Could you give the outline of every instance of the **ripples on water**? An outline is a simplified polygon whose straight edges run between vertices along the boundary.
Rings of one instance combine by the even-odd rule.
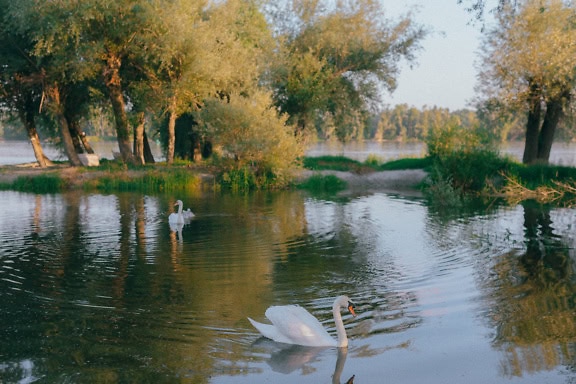
[[[319,200],[296,193],[255,194],[248,197],[216,196],[181,197],[197,216],[178,233],[170,231],[166,220],[175,196],[67,194],[44,196],[0,191],[0,323],[0,377],[6,382],[30,381],[61,382],[216,382],[332,383],[340,376],[342,383],[353,375],[358,383],[400,382],[489,382],[562,382],[569,374],[574,355],[574,258],[573,210],[523,206],[446,217],[429,209],[422,200],[381,194],[340,198],[334,201]],[[351,341],[347,354],[331,349],[284,346],[261,339],[245,318],[249,316],[261,321],[268,305],[300,304],[311,312],[334,334],[331,306],[335,296],[345,293],[356,302],[358,317],[343,316]]]

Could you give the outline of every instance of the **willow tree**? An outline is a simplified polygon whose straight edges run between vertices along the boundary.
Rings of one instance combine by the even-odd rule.
[[[383,90],[394,91],[399,70],[399,62],[403,59],[410,61],[414,60],[414,54],[426,32],[421,26],[416,25],[409,14],[394,23],[386,18],[381,2],[370,0],[344,1],[335,2],[303,1],[284,2],[288,8],[276,7],[274,14],[285,22],[276,22],[280,27],[277,32],[280,43],[279,56],[270,72],[271,85],[275,93],[275,102],[281,111],[289,114],[291,122],[296,124],[299,131],[307,131],[319,117],[329,115],[336,126],[336,133],[340,139],[348,137],[357,117],[380,102]]]
[[[576,67],[573,62],[576,55],[576,26],[574,22],[576,15],[576,10],[572,4],[557,0],[527,0],[520,3],[517,7],[505,7],[496,15],[497,25],[486,34],[483,46],[482,69],[480,76],[480,88],[488,98],[495,98],[527,113],[525,146],[523,158],[523,163],[548,162],[557,126],[563,117],[565,109],[571,101],[576,77]]]
[[[34,152],[35,157],[40,167],[45,167],[51,164],[50,160],[45,156],[37,130],[36,123],[39,112],[42,96],[42,73],[41,68],[37,66],[33,56],[34,42],[30,35],[21,29],[18,20],[11,7],[15,3],[3,0],[0,3],[0,39],[2,43],[0,47],[0,105],[3,110],[17,114],[26,131]]]
[[[28,4],[30,24],[35,28],[37,57],[49,57],[59,65],[67,80],[74,82],[86,78],[99,83],[105,91],[114,112],[117,139],[122,159],[130,164],[136,162],[132,152],[132,130],[129,122],[127,102],[129,96],[126,92],[127,81],[124,76],[139,77],[138,65],[147,53],[149,41],[156,31],[152,28],[156,16],[151,2],[126,0],[89,0],[78,2],[47,2],[39,0],[27,0],[19,3]]]
[[[152,100],[165,118],[166,122],[166,157],[168,164],[173,161],[175,154],[175,128],[177,119],[184,114],[189,115],[202,107],[206,98],[220,97],[226,100],[225,96],[254,86],[258,80],[265,50],[272,46],[270,32],[263,16],[258,9],[255,2],[242,0],[213,1],[201,0],[190,1],[186,0],[165,1],[159,0],[150,3],[155,7],[156,24],[152,27],[156,32],[147,44],[148,60],[144,66],[145,78],[140,84],[139,100]]]

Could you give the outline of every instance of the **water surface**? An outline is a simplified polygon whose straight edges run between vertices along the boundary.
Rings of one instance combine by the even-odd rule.
[[[300,192],[280,192],[246,196],[214,195],[67,194],[41,195],[0,191],[0,355],[0,382],[83,383],[87,382],[190,383],[343,383],[354,375],[356,383],[573,383],[576,348],[574,249],[575,210],[534,205],[472,207],[450,212],[437,212],[420,199],[380,193],[320,199]],[[246,318],[266,321],[263,314],[269,305],[301,304],[335,334],[330,309],[335,296],[345,293],[356,302],[358,317],[343,316],[351,342],[348,350],[304,348],[279,344],[260,338]],[[197,214],[181,231],[172,232],[166,219],[176,197]]]

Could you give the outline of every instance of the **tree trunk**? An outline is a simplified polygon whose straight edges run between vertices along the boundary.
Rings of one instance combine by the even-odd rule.
[[[63,112],[64,108],[61,102],[61,98],[60,91],[57,85],[54,84],[46,88],[46,92],[50,101],[49,111],[58,124],[62,140],[66,154],[72,166],[81,166],[82,164],[79,158],[70,132],[70,128],[67,120]]]
[[[82,142],[79,134],[77,130],[78,128],[79,123],[76,121],[69,119],[71,118],[66,118],[72,140],[76,153],[81,154],[79,153],[84,153],[84,150]]]
[[[130,132],[127,114],[125,108],[125,104],[122,91],[121,80],[119,72],[121,64],[121,59],[115,55],[111,54],[106,60],[106,65],[103,74],[105,84],[109,94],[115,117],[117,139],[122,159],[125,163],[135,164],[136,162],[132,152],[132,147],[130,137]]]
[[[89,143],[85,133],[84,134],[83,130],[79,129],[78,132],[80,139],[82,142],[84,148],[88,154],[93,154],[95,153],[93,149]]]
[[[540,123],[542,110],[539,90],[536,85],[532,84],[531,87],[530,108],[528,114],[526,129],[525,147],[523,157],[523,164],[529,164],[535,162],[538,156],[538,139],[540,127]]]
[[[71,117],[66,117],[70,128],[70,132],[74,141],[74,144],[78,153],[86,152],[88,154],[94,154],[94,150],[89,143],[87,138],[80,125],[78,120]]]
[[[563,107],[571,92],[568,91],[558,97],[547,102],[546,112],[539,137],[538,146],[538,154],[537,158],[538,162],[548,163],[553,142],[556,128],[563,115]]]
[[[150,164],[154,164],[155,160],[150,147],[146,133],[145,129],[143,133],[144,154],[145,163]]]
[[[177,117],[176,112],[176,98],[177,97],[173,96],[170,103],[168,113],[169,117],[168,126],[168,134],[167,151],[166,158],[167,164],[172,164],[174,160],[175,146],[175,126]]]
[[[134,155],[136,162],[141,165],[145,164],[144,147],[144,133],[145,115],[143,111],[138,114],[138,123],[135,129],[134,134]]]
[[[35,124],[34,115],[32,108],[30,100],[24,102],[26,105],[23,110],[20,110],[19,113],[20,119],[24,125],[27,131],[28,136],[32,146],[34,154],[39,166],[43,168],[53,164],[45,155],[42,148]]]

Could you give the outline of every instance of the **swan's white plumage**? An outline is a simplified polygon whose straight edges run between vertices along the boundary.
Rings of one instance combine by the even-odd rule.
[[[181,200],[177,200],[175,204],[173,205],[178,205],[178,209],[177,213],[171,213],[169,216],[169,224],[172,225],[177,225],[184,224],[195,216],[193,212],[192,212],[189,207],[186,211],[183,211],[183,203]]]
[[[182,201],[178,200],[174,205],[178,205],[178,212],[176,213],[171,213],[169,216],[169,224],[173,225],[184,224],[184,217],[182,213],[183,205]]]
[[[182,214],[185,220],[189,220],[193,218],[195,216],[193,212],[192,212],[190,208],[188,208],[188,209],[182,212]]]
[[[257,322],[250,318],[248,318],[252,325],[264,336],[278,342],[308,346],[318,346],[345,347],[348,343],[340,312],[340,308],[350,308],[351,304],[349,299],[345,296],[340,296],[335,301],[333,307],[334,318],[338,334],[338,340],[333,339],[319,321],[305,309],[297,305],[275,306],[270,307],[266,310],[265,314],[272,324],[265,324]]]

